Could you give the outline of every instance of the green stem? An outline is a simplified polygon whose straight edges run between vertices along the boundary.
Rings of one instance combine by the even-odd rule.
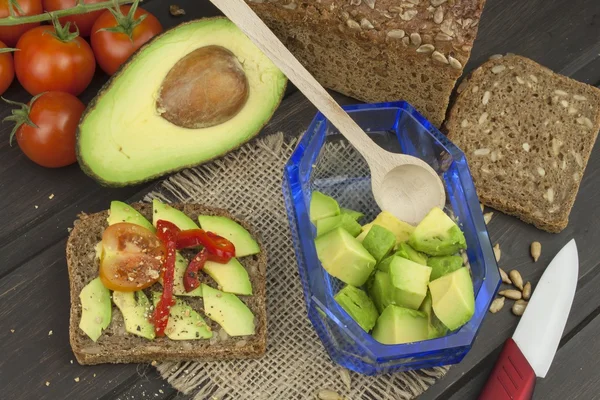
[[[55,11],[37,15],[29,16],[9,16],[4,18],[0,18],[0,26],[11,26],[29,23],[51,21],[53,17],[59,18],[72,15],[88,13],[89,12],[110,8],[115,4],[113,0],[103,2],[92,4],[83,4],[80,2],[74,7],[68,9]],[[135,0],[116,0],[120,5],[133,3]]]

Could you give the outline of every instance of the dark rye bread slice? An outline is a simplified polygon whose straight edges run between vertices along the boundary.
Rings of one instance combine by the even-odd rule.
[[[214,323],[202,313],[203,303],[201,298],[180,297],[202,315],[214,332],[213,338],[209,340],[196,340],[176,341],[165,338],[157,338],[151,341],[125,332],[123,317],[118,308],[113,304],[111,323],[95,343],[78,328],[81,316],[81,306],[79,295],[83,287],[98,275],[99,262],[95,255],[95,246],[101,239],[102,232],[107,226],[108,211],[95,214],[83,215],[76,221],[67,243],[66,252],[70,282],[71,309],[70,314],[70,342],[75,356],[80,364],[120,363],[149,363],[153,361],[223,360],[227,359],[256,358],[262,356],[266,349],[267,327],[266,304],[266,268],[267,258],[262,244],[260,254],[241,258],[240,261],[249,273],[253,289],[253,296],[238,296],[255,314],[256,335],[244,337],[228,337],[218,324]],[[251,232],[254,238],[258,238],[246,223],[234,217],[224,210],[193,204],[170,204],[176,208],[181,210],[194,220],[200,215],[216,215],[228,217],[238,222]],[[152,204],[135,203],[134,207],[150,220],[152,219]],[[208,284],[216,288],[216,283],[204,273],[202,279]],[[162,290],[159,283],[146,290],[148,296],[152,290]],[[194,254],[184,254],[189,260]]]
[[[445,125],[450,139],[463,150],[466,155],[480,200],[486,205],[519,218],[549,232],[559,232],[567,226],[570,212],[600,127],[600,90],[596,88],[560,75],[526,58],[514,55],[495,57],[475,70],[469,78],[459,86],[459,92]]]

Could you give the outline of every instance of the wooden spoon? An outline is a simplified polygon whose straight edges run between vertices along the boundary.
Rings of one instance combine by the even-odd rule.
[[[249,37],[295,85],[349,141],[365,159],[370,167],[373,195],[380,208],[389,212],[407,223],[416,224],[435,206],[443,208],[445,203],[445,191],[441,180],[436,172],[426,163],[416,157],[388,152],[377,145],[368,136],[288,50],[243,0],[210,0],[217,7]]]

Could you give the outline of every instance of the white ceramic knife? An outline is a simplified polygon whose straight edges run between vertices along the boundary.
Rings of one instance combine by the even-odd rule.
[[[500,356],[479,398],[481,400],[528,400],[532,398],[536,377],[545,378],[556,352],[565,327],[572,304],[578,280],[579,263],[576,243],[574,238],[564,246],[552,261],[543,274],[512,337],[507,340]]]

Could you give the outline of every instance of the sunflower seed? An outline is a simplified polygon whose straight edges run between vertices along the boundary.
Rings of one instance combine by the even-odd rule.
[[[537,83],[538,83],[538,79],[535,75],[531,75],[529,76],[532,82]]]
[[[492,67],[491,72],[494,74],[498,74],[505,70],[507,68],[503,65],[494,65],[496,66]]]
[[[440,32],[435,36],[435,40],[441,42],[445,42],[452,41],[453,38],[450,36],[446,34]]]
[[[554,199],[554,192],[553,188],[548,188],[546,193],[542,196],[550,203],[553,203]]]
[[[523,142],[522,147],[526,152],[529,152],[530,148],[530,145],[528,143],[524,143]]]
[[[481,148],[476,150],[472,153],[476,156],[484,156],[489,154],[490,153],[490,149],[488,148]]]
[[[568,96],[568,93],[562,90],[555,90],[554,93],[559,96]]]
[[[328,389],[321,389],[317,394],[317,398],[320,400],[344,400],[343,397],[336,392]]]
[[[457,88],[457,92],[458,94],[462,93],[468,84],[467,80],[465,79],[463,79]]]
[[[544,177],[546,173],[545,172],[544,168],[540,167],[537,167],[537,171],[540,176]]]
[[[574,96],[573,94],[573,98],[576,100],[581,101],[586,101],[587,99],[586,97],[581,95],[576,94]]]
[[[467,119],[463,119],[463,121],[461,123],[461,127],[464,128],[468,127],[470,125]]]
[[[462,65],[460,61],[459,61],[455,58],[451,56],[448,56],[448,61],[450,66],[455,69],[460,70],[461,70],[463,66]]]
[[[568,110],[568,114],[572,115],[577,114],[578,110],[573,107],[569,107]]]
[[[489,102],[491,96],[491,92],[489,91],[485,91],[482,99],[482,103],[483,105],[487,105]]]
[[[531,287],[531,283],[528,281],[524,286],[522,292],[522,296],[524,300],[529,300],[531,296],[531,291],[532,291]]]
[[[414,5],[419,5],[420,1],[421,0],[406,0],[410,3]]]
[[[375,7],[376,0],[364,0],[367,5],[372,9],[376,8]]]
[[[583,161],[582,156],[578,153],[571,150],[571,153],[579,167],[582,167],[583,169]]]
[[[426,44],[422,45],[416,50],[418,54],[419,53],[430,53],[434,51],[435,49],[433,45],[429,44]]]
[[[413,19],[418,13],[418,12],[419,11],[415,10],[410,9],[412,10],[407,10],[407,11],[401,14],[400,13],[400,18],[405,21],[409,21]]]
[[[495,54],[491,56],[490,55],[489,60],[496,60],[501,58],[504,56],[501,54]]]
[[[416,46],[420,46],[422,42],[422,39],[419,33],[411,33],[410,36],[411,43]]]
[[[434,51],[431,56],[433,60],[444,64],[448,64],[449,62],[447,58],[443,54],[438,51]]]
[[[454,31],[452,28],[452,24],[453,22],[451,18],[447,19],[445,19],[440,26],[440,31],[450,36],[454,36]]]
[[[534,260],[536,263],[541,255],[541,243],[536,241],[534,242],[532,242],[530,246],[530,251],[531,255]]]
[[[554,155],[557,156],[558,156],[560,152],[560,147],[562,146],[563,142],[557,139],[552,139],[552,150]]]
[[[520,291],[512,289],[507,289],[509,290],[504,290],[499,292],[498,294],[512,300],[519,300],[522,298],[522,294]]]
[[[433,19],[436,24],[440,24],[443,22],[444,16],[443,7],[439,6],[441,7],[436,8],[436,9],[434,13]]]
[[[389,31],[388,30],[387,36],[391,38],[397,39],[401,39],[405,37],[405,31],[400,29],[394,29]]]
[[[568,108],[569,104],[567,100],[561,100],[560,103],[563,107]]]
[[[405,47],[408,47],[410,43],[410,39],[407,35],[406,37],[402,38],[402,42]]]
[[[580,117],[576,120],[578,124],[583,125],[591,129],[593,129],[593,124],[591,120],[589,118],[585,117]]]
[[[358,6],[362,3],[362,0],[351,0],[349,5]]]
[[[351,19],[348,19],[346,22],[347,26],[351,29],[358,30],[362,29],[361,28],[359,23]]]
[[[523,290],[523,280],[521,274],[516,270],[512,270],[509,272],[509,276],[515,287],[519,288],[517,289]]]
[[[339,371],[339,374],[342,381],[346,387],[347,391],[350,391],[351,389],[351,378],[349,372],[346,368],[341,368],[337,371]]]
[[[528,303],[526,301],[522,300],[518,300],[513,304],[512,309],[512,311],[514,315],[518,316],[522,316],[525,311],[526,308]]]
[[[494,255],[495,255],[496,262],[499,262],[501,258],[501,250],[499,244],[497,243],[493,248]]]
[[[490,223],[492,219],[494,213],[492,212],[488,212],[490,213],[486,213],[483,215],[484,219],[486,225]]]
[[[371,30],[369,29],[374,29],[374,27],[373,25],[368,19],[364,18],[361,21],[360,26],[364,29]]]
[[[430,0],[432,6],[436,7],[446,2],[448,0]]]
[[[474,86],[472,89],[472,93],[477,93],[479,89],[479,88],[478,86]]]
[[[467,29],[472,24],[473,20],[474,19],[468,18],[467,18],[463,20],[462,25],[464,29]]]
[[[500,275],[503,283],[510,284],[512,284],[512,282],[509,277],[507,273],[501,268],[499,268]]]
[[[498,297],[500,298],[496,298],[492,303],[489,309],[490,312],[492,313],[496,313],[502,309],[504,305],[505,299],[504,297]]]
[[[484,124],[487,120],[488,116],[488,114],[489,113],[486,112],[482,113],[478,120],[478,124],[480,125]]]
[[[295,3],[289,3],[291,4],[283,5],[281,6],[284,8],[290,10],[295,10],[297,8],[297,4]]]
[[[525,84],[525,82],[520,76],[516,76],[516,79],[518,83],[522,85],[523,84]]]
[[[492,162],[496,162],[498,159],[498,153],[494,151],[492,151],[491,156],[491,160]]]

